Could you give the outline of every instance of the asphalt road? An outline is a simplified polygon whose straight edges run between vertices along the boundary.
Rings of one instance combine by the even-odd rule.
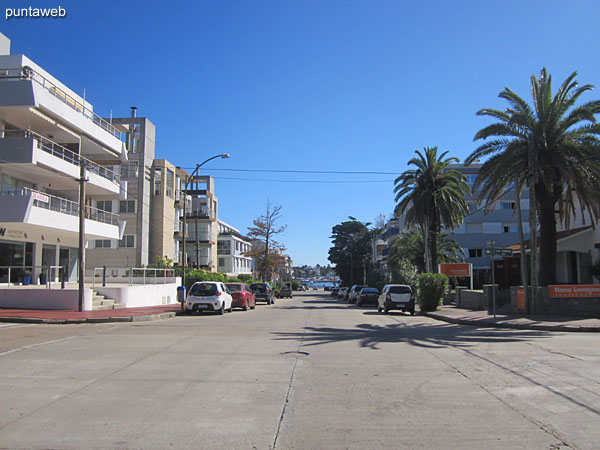
[[[398,449],[402,448],[447,449],[595,449],[600,448],[600,348],[596,334],[486,329],[453,325],[418,316],[378,314],[374,308],[349,307],[326,294],[309,292],[246,312],[238,311],[222,316],[184,316],[152,322],[70,325],[0,325],[0,448],[21,449],[234,449]]]

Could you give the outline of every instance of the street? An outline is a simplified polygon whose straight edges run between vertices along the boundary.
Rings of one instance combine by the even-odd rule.
[[[284,449],[449,449],[596,449],[600,447],[600,361],[597,334],[491,329],[461,326],[398,312],[385,316],[371,306],[358,309],[321,292],[294,293],[294,299],[278,299],[272,307],[260,303],[254,311],[215,315],[178,316],[172,319],[147,322],[70,325],[32,325],[0,324],[0,449],[195,449],[199,448]]]

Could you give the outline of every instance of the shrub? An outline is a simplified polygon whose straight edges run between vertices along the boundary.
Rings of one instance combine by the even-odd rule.
[[[252,275],[248,274],[242,274],[238,275],[239,280],[244,283],[249,284],[252,282]]]
[[[448,277],[443,274],[423,273],[418,276],[417,283],[417,297],[421,311],[426,312],[435,311],[442,301],[444,293],[447,291],[448,283]]]

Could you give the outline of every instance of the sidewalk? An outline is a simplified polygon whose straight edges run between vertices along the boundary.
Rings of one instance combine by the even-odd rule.
[[[473,326],[536,330],[578,332],[600,332],[600,319],[596,318],[562,317],[554,316],[540,316],[513,314],[497,314],[495,318],[486,311],[476,311],[458,308],[448,305],[444,305],[437,311],[423,314],[426,316],[446,322]]]
[[[86,311],[82,312],[76,311],[54,310],[10,309],[0,308],[0,322],[26,323],[49,324],[70,324],[93,323],[118,322],[130,322],[156,320],[164,319],[174,317],[181,308],[180,303],[148,307],[115,309],[111,310]]]

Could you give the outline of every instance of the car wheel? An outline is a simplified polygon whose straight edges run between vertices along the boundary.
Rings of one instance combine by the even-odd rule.
[[[234,310],[233,309],[232,303],[228,310],[229,314],[230,313]]]
[[[378,306],[377,309],[377,310],[380,314],[382,312],[382,308]]]
[[[225,311],[224,303],[223,302],[221,307],[218,311],[218,315],[223,315]]]
[[[186,315],[191,315],[192,313],[192,311],[188,309],[185,309],[184,312]]]
[[[358,307],[362,307],[362,302],[358,300],[357,301],[356,306]]]
[[[255,302],[250,308],[250,309],[254,310],[256,306]]]
[[[243,308],[244,311],[248,311],[249,308],[247,302]]]

